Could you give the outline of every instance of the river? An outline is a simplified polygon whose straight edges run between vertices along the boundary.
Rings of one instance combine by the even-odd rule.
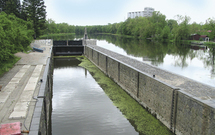
[[[186,77],[205,84],[215,87],[215,46],[206,46],[188,45],[167,43],[149,42],[131,38],[127,38],[107,35],[92,35],[88,37],[93,39],[97,39],[97,45],[99,46],[118,53],[135,59],[149,64],[160,68],[173,73]]]

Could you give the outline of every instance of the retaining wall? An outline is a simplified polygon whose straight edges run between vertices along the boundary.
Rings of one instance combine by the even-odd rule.
[[[51,135],[51,123],[52,105],[52,92],[53,76],[52,78],[53,71],[52,67],[53,59],[52,61],[53,54],[52,49],[50,50],[51,56],[52,57],[48,58],[43,75],[42,82],[40,88],[39,93],[37,97],[37,101],[34,112],[31,124],[30,129],[29,135]]]
[[[150,112],[154,115],[165,125],[173,132],[177,134],[209,134],[215,134],[215,116],[214,114],[215,110],[215,106],[213,101],[201,101],[198,99],[173,86],[171,86],[149,75],[115,59],[95,49],[85,45],[85,56],[101,69],[107,75],[131,95],[135,99],[142,105]]]
[[[97,40],[91,39],[83,39],[83,45],[96,45],[97,44]]]

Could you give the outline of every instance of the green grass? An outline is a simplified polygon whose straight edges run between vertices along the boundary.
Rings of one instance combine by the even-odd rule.
[[[113,103],[134,126],[136,130],[141,134],[139,135],[169,135],[173,134],[173,133],[169,131],[169,129],[147,111],[138,103],[132,98],[120,87],[108,77],[85,57],[79,57],[78,60],[82,61],[82,63],[78,65],[85,68],[91,73],[93,77],[112,101]]]
[[[204,42],[204,45],[215,45],[215,42]]]
[[[1,62],[0,67],[0,76],[1,76],[6,72],[8,72],[14,65],[16,63],[22,58],[19,57],[15,57],[8,60],[9,61]]]

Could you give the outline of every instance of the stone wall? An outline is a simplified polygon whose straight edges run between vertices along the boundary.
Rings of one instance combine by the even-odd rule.
[[[206,103],[184,92],[184,91],[169,85],[159,80],[152,76],[150,76],[128,65],[109,56],[104,53],[94,49],[93,47],[85,46],[85,56],[90,60],[96,65],[106,74],[119,85],[129,94],[148,110],[148,111],[154,115],[165,125],[173,132],[177,134],[215,134],[215,107],[214,102]]]
[[[182,132],[183,133],[188,135],[189,134],[193,134],[198,135],[196,134],[206,135],[210,135],[215,134],[215,105],[214,101],[207,101],[198,99],[189,94],[182,91],[180,91],[179,93],[178,91],[177,106],[176,126],[176,133],[179,134]]]

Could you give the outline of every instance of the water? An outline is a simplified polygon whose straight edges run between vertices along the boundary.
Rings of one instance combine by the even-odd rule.
[[[114,106],[112,102],[107,96],[102,89],[93,78],[88,71],[81,67],[76,66],[81,62],[73,58],[58,58],[54,60],[53,86],[53,97],[52,102],[53,106],[52,117],[52,134],[55,135],[118,135],[138,135],[134,128],[118,109]]]
[[[211,86],[215,88],[215,46],[211,46],[203,47],[186,45],[164,44],[159,43],[145,42],[135,39],[129,38],[125,38],[113,36],[96,35],[91,38],[98,39],[97,44],[99,46],[118,53],[132,58],[151,65],[156,66],[160,68],[174,73],[194,80]]]

